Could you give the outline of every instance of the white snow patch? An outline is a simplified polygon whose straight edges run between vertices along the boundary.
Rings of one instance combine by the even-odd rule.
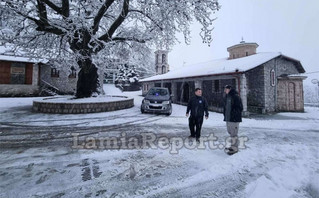
[[[296,164],[299,162],[295,162],[288,165],[277,167],[272,169],[264,175],[263,175],[255,181],[254,181],[247,185],[245,190],[247,198],[263,197],[267,194],[267,197],[280,198],[289,198],[293,196],[298,197],[296,190],[300,189],[302,186],[306,186],[309,181],[310,175],[310,170],[306,168],[302,165]],[[302,161],[298,163],[305,163],[305,161]]]

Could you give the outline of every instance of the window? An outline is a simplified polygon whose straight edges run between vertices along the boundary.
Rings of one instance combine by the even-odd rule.
[[[156,65],[158,63],[158,59],[159,55],[158,53],[156,56]]]
[[[166,63],[166,55],[164,54],[162,54],[162,63]]]
[[[276,76],[275,78],[275,72],[273,68],[270,73],[271,86],[275,86],[276,81],[275,83],[276,78],[275,80]]]
[[[26,78],[26,64],[22,63],[15,62],[11,64],[11,81],[10,79],[11,84],[25,84]]]
[[[162,74],[166,73],[166,67],[164,66],[162,66]]]
[[[248,52],[246,52],[246,56],[248,56]]]
[[[76,78],[76,70],[72,65],[71,70],[71,72],[69,76],[69,78]]]
[[[213,83],[213,92],[218,93],[220,92],[220,81],[218,80],[214,80]]]
[[[58,70],[55,68],[51,68],[51,77],[59,77],[59,70]]]

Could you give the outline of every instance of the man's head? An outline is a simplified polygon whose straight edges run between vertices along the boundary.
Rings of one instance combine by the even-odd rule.
[[[230,85],[226,85],[224,89],[224,91],[227,95],[230,91],[231,89],[231,86]]]
[[[202,96],[202,90],[200,88],[196,88],[195,91],[195,95],[198,96]]]

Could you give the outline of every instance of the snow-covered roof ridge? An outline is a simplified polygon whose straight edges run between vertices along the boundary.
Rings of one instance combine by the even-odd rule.
[[[194,64],[189,65],[169,72],[168,73],[147,78],[140,80],[140,82],[152,81],[159,80],[163,80],[181,78],[186,78],[198,76],[203,76],[220,74],[224,74],[236,72],[245,72],[271,60],[272,59],[282,55],[280,52],[263,52],[245,57],[234,59],[227,59],[227,58],[210,61]]]
[[[14,52],[13,47],[14,46],[10,46],[6,45],[4,46],[0,46],[0,60],[5,61],[23,62],[30,63],[46,63],[49,61],[46,59],[35,58],[24,56],[24,53],[20,50],[17,51],[19,52]]]
[[[30,58],[24,57],[10,56],[0,55],[0,60],[5,61],[23,62],[28,63],[46,63],[49,61],[45,59],[40,59]]]

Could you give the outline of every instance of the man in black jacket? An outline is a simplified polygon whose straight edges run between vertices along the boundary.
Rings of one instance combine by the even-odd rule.
[[[239,123],[242,122],[242,115],[243,107],[241,99],[237,91],[233,89],[230,85],[226,85],[224,90],[226,94],[225,98],[224,99],[224,121],[226,122],[227,130],[231,138],[231,147],[225,149],[226,153],[230,155],[231,155],[238,152],[238,143],[239,145],[238,139],[238,135]]]
[[[196,88],[195,91],[195,96],[190,99],[187,108],[186,115],[188,118],[189,114],[189,110],[191,113],[190,112],[189,122],[189,126],[191,135],[188,137],[195,138],[198,143],[199,141],[203,119],[204,114],[205,112],[205,117],[207,120],[209,115],[208,110],[208,105],[206,99],[202,97],[202,91],[200,88]],[[196,131],[195,129],[196,126]]]

